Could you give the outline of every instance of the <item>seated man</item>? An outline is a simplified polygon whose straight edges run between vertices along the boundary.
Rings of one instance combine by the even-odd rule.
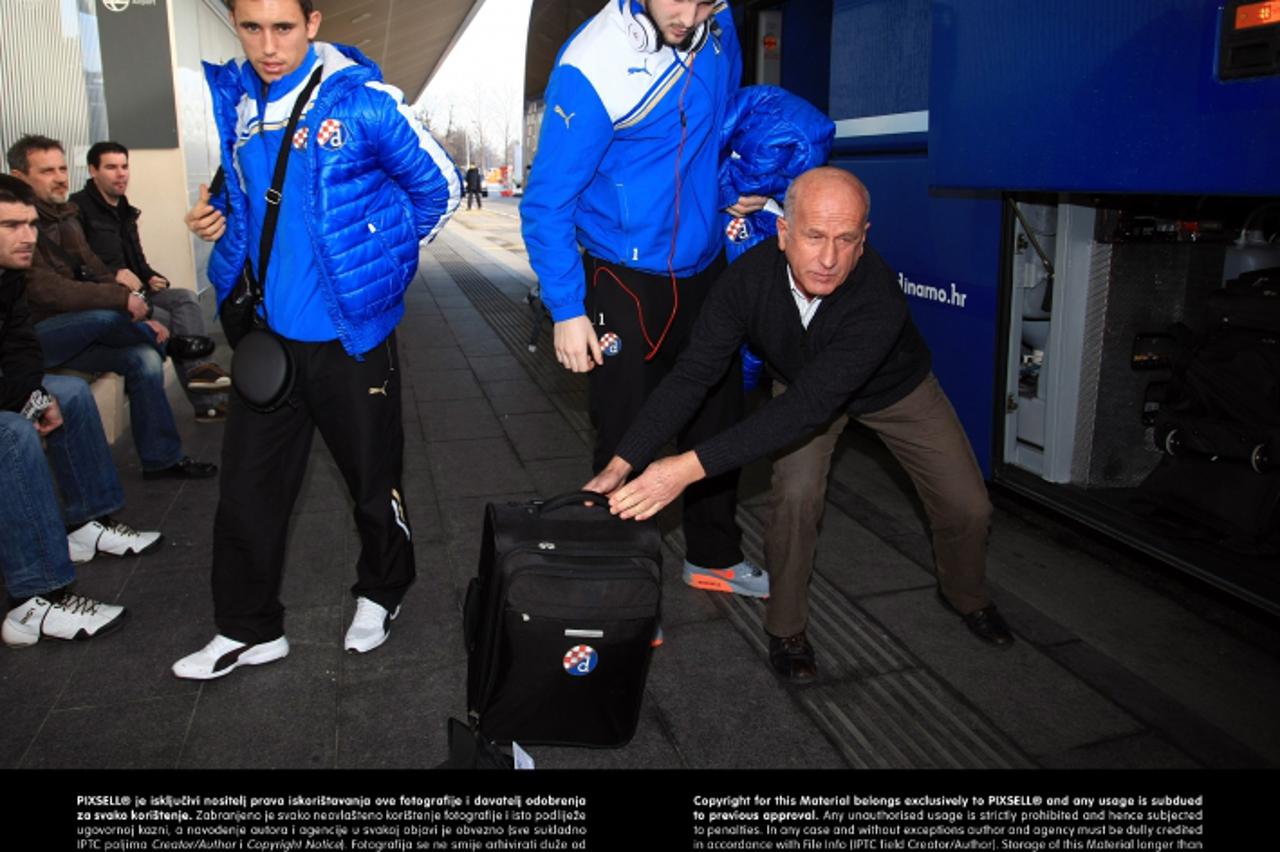
[[[231,385],[230,377],[207,357],[214,345],[207,335],[204,316],[195,293],[185,288],[171,288],[168,280],[151,267],[142,249],[137,223],[141,211],[130,205],[126,195],[130,177],[128,148],[118,143],[107,141],[92,145],[87,156],[90,178],[82,190],[71,195],[69,200],[79,208],[80,221],[90,248],[114,275],[125,273],[126,286],[147,295],[156,320],[168,328],[171,334],[167,347],[188,397],[194,406],[197,422],[215,422],[225,419],[226,405],[222,395]]]
[[[169,336],[163,326],[149,328],[137,321],[144,319],[148,308],[141,295],[118,282],[88,247],[78,221],[78,209],[67,202],[67,167],[61,143],[45,137],[24,136],[7,151],[11,170],[33,188],[40,221],[36,252],[27,280],[28,294],[47,369],[62,367],[91,373],[116,372],[124,377],[133,435],[145,478],[208,478],[216,474],[216,465],[198,462],[183,454],[181,441],[164,388],[163,358],[155,346]]]
[[[625,518],[647,519],[678,496],[687,485],[783,449],[774,465],[764,546],[772,583],[765,616],[772,665],[783,678],[806,681],[816,675],[813,650],[806,637],[808,590],[831,458],[837,438],[851,416],[876,432],[906,469],[924,503],[932,529],[940,603],[957,614],[977,637],[995,646],[1008,646],[1014,638],[989,598],[984,584],[986,545],[991,508],[979,468],[958,419],[932,373],[929,350],[913,324],[894,273],[865,242],[871,201],[865,187],[851,173],[822,167],[801,175],[789,188],[776,244],[765,242],[748,251],[723,274],[698,317],[690,343],[673,370],[650,397],[608,466],[584,488],[610,494],[611,511]],[[653,462],[635,481],[622,485],[628,474],[643,467],[696,409],[705,393],[724,373],[746,341],[775,375],[774,398],[742,422],[682,454]]]
[[[158,532],[138,532],[108,517],[122,506],[123,495],[92,395],[84,381],[67,376],[43,376],[43,360],[25,297],[24,269],[30,266],[36,243],[37,215],[29,187],[12,177],[0,175],[0,480],[6,484],[0,495],[0,561],[8,603],[0,635],[8,647],[29,647],[43,637],[81,639],[99,636],[121,625],[126,613],[123,607],[93,600],[68,591],[75,577],[73,562],[87,561],[98,553],[127,556],[156,550],[162,538]],[[50,473],[50,464],[66,504],[60,509]],[[42,437],[48,443],[48,462],[41,446]]]

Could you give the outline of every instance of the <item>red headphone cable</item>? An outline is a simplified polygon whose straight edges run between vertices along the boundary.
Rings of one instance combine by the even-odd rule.
[[[697,53],[692,53],[685,67],[688,73],[678,100],[678,110],[681,126],[681,136],[676,156],[674,173],[675,191],[675,207],[672,238],[667,263],[672,289],[673,307],[665,326],[657,341],[653,341],[648,332],[640,299],[614,272],[606,267],[597,267],[592,280],[592,287],[597,286],[600,274],[605,273],[631,297],[636,306],[640,329],[646,343],[650,348],[643,361],[649,362],[654,358],[663,344],[673,324],[679,310],[679,289],[673,266],[678,236],[680,216],[680,198],[682,187],[680,172],[680,163],[687,138],[687,122],[683,106],[684,96],[693,78],[692,66]]]

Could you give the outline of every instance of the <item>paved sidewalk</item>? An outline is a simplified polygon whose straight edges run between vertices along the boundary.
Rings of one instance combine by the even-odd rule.
[[[213,636],[208,570],[217,482],[144,483],[126,438],[115,451],[130,505],[120,516],[137,527],[164,529],[167,543],[161,553],[126,560],[98,559],[80,569],[80,592],[128,606],[131,622],[117,634],[84,645],[47,641],[24,651],[0,650],[0,763],[7,767],[240,768],[402,768],[435,766],[446,757],[446,718],[464,716],[466,660],[461,638],[461,597],[477,563],[483,505],[574,490],[591,475],[584,379],[562,372],[550,355],[546,327],[536,353],[527,351],[533,313],[523,299],[532,280],[510,209],[461,212],[425,253],[400,331],[405,400],[407,505],[420,573],[387,644],[367,656],[342,653],[358,546],[344,486],[320,440],[293,518],[284,593],[292,654],[284,661],[202,684],[173,679],[168,666]],[[631,745],[618,750],[530,749],[541,768],[1241,767],[1280,766],[1280,629],[1266,618],[1074,533],[998,494],[990,566],[996,598],[1022,640],[1005,653],[983,647],[934,602],[928,537],[900,472],[863,437],[852,433],[840,446],[820,544],[812,631],[824,677],[809,687],[779,684],[765,663],[761,603],[694,591],[680,583],[678,514],[668,511],[664,601],[665,644],[655,655],[638,733]],[[758,559],[766,465],[757,464],[744,475],[741,517],[749,553]],[[191,423],[186,405],[175,405],[187,447],[197,458],[217,458],[223,427]]]

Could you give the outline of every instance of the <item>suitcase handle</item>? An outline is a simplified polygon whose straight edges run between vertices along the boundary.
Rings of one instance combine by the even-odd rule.
[[[548,500],[538,506],[538,514],[545,514],[572,505],[581,505],[587,501],[592,501],[594,506],[608,510],[609,506],[608,497],[597,492],[587,491],[579,491],[563,494]]]

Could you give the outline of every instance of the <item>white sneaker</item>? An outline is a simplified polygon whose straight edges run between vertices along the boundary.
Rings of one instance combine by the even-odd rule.
[[[218,634],[213,640],[200,650],[175,662],[172,667],[173,675],[184,679],[207,680],[222,677],[242,665],[260,665],[281,659],[289,653],[288,641],[283,635],[272,641],[251,645],[237,641]]]
[[[107,604],[78,595],[66,593],[57,602],[38,596],[32,597],[20,606],[9,611],[0,630],[4,643],[10,647],[20,648],[36,644],[42,636],[70,640],[84,640],[109,632],[122,624],[127,612],[123,607]]]
[[[105,516],[101,521],[91,521],[67,535],[71,561],[75,564],[87,563],[100,553],[121,557],[137,555],[149,552],[158,547],[163,537],[160,532],[139,531]]]
[[[354,618],[345,636],[344,647],[347,652],[365,653],[374,650],[385,642],[389,636],[390,623],[399,615],[400,607],[396,608],[394,612],[390,612],[380,605],[364,597],[358,597]]]

